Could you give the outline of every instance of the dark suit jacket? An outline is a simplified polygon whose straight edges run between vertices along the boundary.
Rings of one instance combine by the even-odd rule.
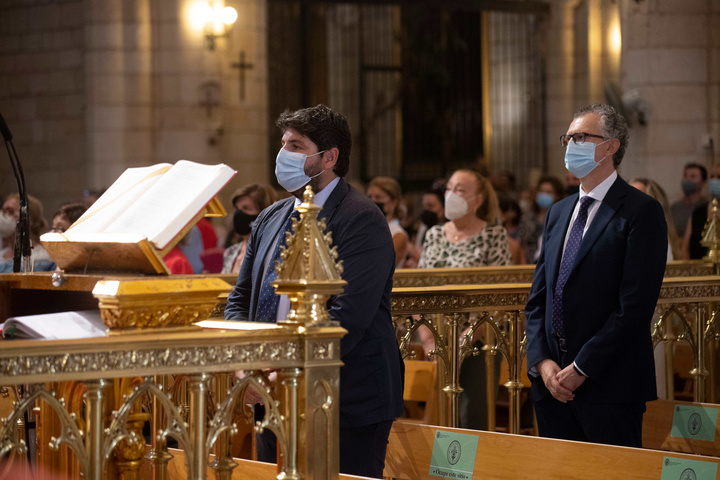
[[[609,190],[584,236],[563,292],[564,323],[568,354],[566,364],[560,364],[560,354],[552,323],[553,289],[558,276],[565,237],[578,195],[573,195],[552,206],[547,213],[542,248],[535,273],[530,297],[526,308],[527,363],[532,382],[532,395],[536,401],[549,393],[534,366],[539,361],[551,358],[563,368],[574,361],[589,377],[575,392],[575,401],[618,402],[642,402],[657,399],[651,332],[651,322],[662,282],[667,256],[667,225],[660,203],[627,184],[622,178],[618,177]]]
[[[333,245],[338,247],[339,260],[344,261],[342,278],[348,282],[342,294],[333,297],[328,301],[329,315],[349,332],[341,341],[341,358],[344,363],[340,373],[340,427],[353,427],[367,425],[394,419],[402,414],[403,366],[391,321],[390,298],[395,260],[394,248],[386,220],[375,204],[340,179],[318,216],[326,221],[328,231],[332,232]],[[295,201],[292,197],[272,204],[259,215],[254,225],[236,285],[229,296],[224,317],[230,320],[254,320],[264,269],[264,263],[279,231],[293,211]]]

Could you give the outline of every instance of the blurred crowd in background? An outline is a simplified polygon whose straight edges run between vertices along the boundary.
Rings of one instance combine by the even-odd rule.
[[[403,194],[399,181],[390,177],[376,177],[366,184],[351,180],[351,185],[367,195],[385,215],[396,252],[396,268],[472,267],[535,264],[540,253],[544,220],[549,209],[560,199],[578,192],[580,181],[569,172],[564,179],[544,174],[531,188],[517,189],[513,173],[503,171],[482,173],[471,169],[460,169],[447,178],[435,179],[423,193]],[[202,219],[163,259],[173,274],[207,273],[237,274],[240,269],[253,222],[264,208],[289,194],[266,184],[253,183],[242,186],[233,193],[227,218]],[[658,200],[665,210],[669,238],[668,261],[684,259],[702,259],[707,249],[700,244],[703,229],[712,207],[710,199],[720,197],[720,165],[709,169],[691,162],[683,167],[681,179],[682,197],[670,203],[662,187],[649,178],[629,179],[632,185]],[[46,232],[64,233],[103,192],[86,190],[81,197],[59,206],[47,222],[42,204],[36,197],[29,196],[30,227],[35,271],[55,270],[55,264],[41,245],[39,237]],[[20,209],[18,194],[11,194],[4,197],[0,225],[0,273],[12,273],[15,231]]]

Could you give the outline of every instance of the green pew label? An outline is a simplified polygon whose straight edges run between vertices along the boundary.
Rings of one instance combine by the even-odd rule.
[[[471,480],[473,476],[474,465],[476,457],[478,442],[478,436],[443,431],[437,430],[435,436],[430,465],[429,475],[439,477],[463,480]]]
[[[664,457],[661,478],[661,480],[716,480],[717,472],[717,463],[706,462],[679,458],[668,457]]]
[[[710,441],[715,441],[716,428],[718,417],[718,409],[714,408],[680,405],[676,405],[675,407],[671,432],[671,436],[674,437]]]

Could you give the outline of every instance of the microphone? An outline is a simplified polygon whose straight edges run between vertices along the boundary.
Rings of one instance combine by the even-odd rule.
[[[13,136],[8,127],[4,119],[0,113],[0,132],[5,141],[8,142],[12,140]]]
[[[13,263],[13,272],[19,272],[23,270],[26,272],[33,272],[32,249],[30,235],[30,227],[28,207],[28,200],[25,183],[24,174],[12,140],[13,137],[2,115],[0,113],[0,133],[4,139],[5,146],[8,152],[18,188],[20,208],[20,217],[17,224],[16,229]]]

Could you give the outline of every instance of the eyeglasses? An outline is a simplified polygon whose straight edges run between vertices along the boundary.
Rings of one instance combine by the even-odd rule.
[[[587,137],[591,137],[600,138],[606,140],[606,137],[599,135],[592,134],[584,132],[578,132],[571,135],[561,135],[560,138],[561,142],[561,146],[565,147],[569,144],[570,140],[576,143],[580,144],[585,143]]]

